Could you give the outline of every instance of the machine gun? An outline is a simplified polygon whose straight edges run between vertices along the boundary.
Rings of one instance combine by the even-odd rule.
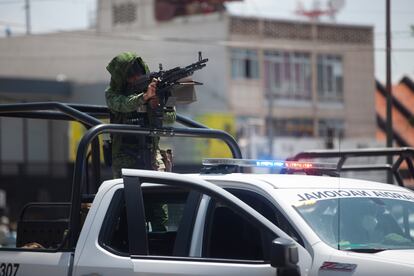
[[[150,127],[161,128],[162,124],[164,109],[175,105],[175,102],[172,98],[172,90],[180,86],[191,85],[201,85],[201,83],[186,79],[188,77],[192,75],[196,71],[201,69],[206,66],[208,59],[203,59],[201,52],[199,52],[198,61],[182,68],[181,67],[177,67],[164,71],[160,63],[159,72],[152,72],[144,75],[131,85],[130,89],[137,91],[145,91],[150,83],[155,79],[157,82],[157,88],[156,92],[157,96],[156,104],[149,104],[148,107],[149,108],[148,112],[151,117],[151,123]]]

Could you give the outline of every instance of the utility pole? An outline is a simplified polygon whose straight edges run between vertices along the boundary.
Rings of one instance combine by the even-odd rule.
[[[31,31],[30,13],[30,0],[25,0],[25,5],[26,21],[26,34],[29,35],[30,35]]]
[[[392,83],[391,74],[391,11],[390,0],[386,0],[386,88],[387,92],[386,105],[386,131],[387,135],[386,144],[387,147],[393,147],[393,137],[392,114],[392,86],[391,81]],[[387,177],[387,182],[393,184],[393,176],[391,172],[388,172]],[[393,160],[392,156],[387,156],[387,163],[392,166]]]
[[[274,122],[273,115],[274,101],[274,97],[273,92],[269,84],[269,90],[267,91],[268,95],[268,112],[267,117],[268,115],[268,120],[266,125],[268,129],[268,139],[269,155],[269,159],[273,159],[273,154],[274,146],[273,142],[274,138]]]

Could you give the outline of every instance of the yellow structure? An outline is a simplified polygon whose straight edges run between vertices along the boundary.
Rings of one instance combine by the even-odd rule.
[[[80,123],[71,121],[69,124],[69,160],[73,162],[75,161],[76,157],[76,153],[79,142],[86,130],[84,126]]]
[[[76,158],[76,154],[78,146],[79,143],[81,139],[86,131],[86,129],[82,124],[77,122],[71,121],[69,124],[69,161],[74,162]],[[105,162],[104,161],[103,157],[102,146],[100,148],[100,155],[101,163]],[[100,145],[103,145],[102,134],[99,138]],[[90,150],[89,148],[88,151]]]
[[[234,137],[236,133],[236,121],[234,115],[227,113],[206,113],[196,118],[197,121],[213,129],[217,129],[225,131],[230,134]],[[231,152],[228,147],[225,143],[216,139],[209,139],[199,144],[198,148],[199,148],[201,156],[206,157],[223,158],[227,158],[232,157]]]

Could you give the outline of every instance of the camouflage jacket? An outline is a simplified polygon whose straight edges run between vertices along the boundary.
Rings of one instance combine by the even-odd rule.
[[[126,87],[127,85],[126,79],[128,70],[135,60],[137,60],[144,66],[146,73],[149,73],[149,69],[146,63],[138,56],[134,53],[128,52],[124,52],[113,58],[106,68],[111,75],[110,85],[106,90],[106,102],[111,112],[111,123],[126,123],[128,115],[140,109],[146,105],[143,99],[143,95],[145,91],[127,91]],[[122,143],[122,135],[113,135],[112,144],[112,155],[115,156],[119,154],[124,147],[135,148],[139,148],[143,145],[135,145]],[[176,114],[174,110],[173,112],[165,112],[163,122],[167,124],[172,124],[176,119]],[[159,138],[154,138],[153,149],[158,149]]]

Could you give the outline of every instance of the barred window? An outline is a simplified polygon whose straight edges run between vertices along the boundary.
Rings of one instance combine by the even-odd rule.
[[[320,119],[318,122],[318,131],[319,137],[327,137],[331,135],[338,138],[343,138],[344,136],[344,120],[338,119]]]
[[[235,48],[231,50],[231,55],[232,77],[234,79],[258,79],[259,75],[258,54],[256,50],[240,49]]]
[[[122,24],[132,23],[136,21],[136,19],[137,7],[135,3],[130,2],[126,2],[126,3],[117,4],[116,6],[115,3],[112,7],[112,13],[113,25]]]
[[[276,136],[299,137],[314,137],[314,130],[313,119],[307,118],[283,118],[281,119],[272,119],[271,121],[267,119],[267,125],[266,129],[269,130],[269,124],[271,123],[273,128]]]
[[[343,65],[341,56],[331,55],[318,55],[317,61],[318,87],[318,91],[319,101],[332,102],[343,102]]]
[[[310,53],[293,52],[271,51],[266,51],[264,55],[265,81],[268,96],[271,92],[276,99],[292,99],[311,100],[311,70]]]

